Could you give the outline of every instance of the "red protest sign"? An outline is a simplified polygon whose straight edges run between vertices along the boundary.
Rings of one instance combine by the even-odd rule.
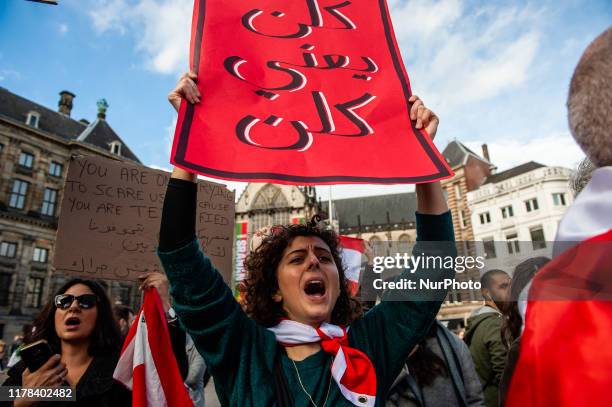
[[[206,175],[225,179],[300,184],[367,183],[412,183],[436,180],[450,176],[452,172],[426,134],[411,125],[407,100],[411,94],[410,84],[395,40],[385,0],[344,1],[340,0],[243,0],[239,1],[195,0],[192,26],[191,67],[198,75],[198,86],[203,96],[201,104],[193,105],[184,102],[180,109],[173,147],[172,164]]]

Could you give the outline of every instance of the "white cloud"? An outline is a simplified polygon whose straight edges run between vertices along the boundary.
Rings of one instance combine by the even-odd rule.
[[[17,79],[17,80],[21,78],[21,74],[17,71],[12,70],[8,69],[0,69],[0,82],[4,81],[5,79],[12,78]]]
[[[520,7],[510,5],[478,6],[463,0],[423,0],[401,1],[391,1],[391,13],[397,38],[413,83],[417,86],[415,93],[427,98],[429,104],[437,107],[442,114],[450,114],[454,108],[469,103],[492,99],[528,82],[530,71],[540,44],[540,30],[543,12],[528,5]]]
[[[191,17],[193,5],[193,0],[139,0],[135,2],[129,2],[125,0],[98,0],[89,13],[95,28],[99,33],[114,31],[124,35],[128,30],[133,30],[136,40],[136,47],[138,51],[143,53],[145,57],[145,66],[155,72],[166,74],[176,74],[188,70]]]
[[[526,141],[520,141],[510,137],[499,141],[487,142],[489,153],[492,163],[496,165],[499,172],[530,161],[535,161],[548,166],[560,166],[572,169],[584,158],[584,154],[569,134],[555,136],[547,136],[533,139]],[[482,141],[463,142],[469,148],[480,155],[481,149]]]
[[[60,35],[64,35],[69,32],[69,27],[67,24],[61,23],[63,24],[59,24],[58,29],[58,33],[59,31]]]
[[[95,5],[92,5],[90,9],[89,14],[93,22],[95,30],[101,33],[111,30],[116,30],[122,34],[125,32],[125,24],[129,19],[127,13],[130,7],[126,0],[97,0]]]

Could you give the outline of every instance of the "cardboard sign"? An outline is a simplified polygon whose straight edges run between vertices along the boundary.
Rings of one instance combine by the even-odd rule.
[[[142,273],[162,270],[156,253],[164,198],[170,174],[165,172],[123,162],[91,156],[82,156],[71,159],[63,195],[54,258],[55,271],[69,275],[91,278],[122,280],[137,280],[137,276]],[[234,219],[234,192],[228,190],[222,185],[199,180],[196,231],[202,248],[229,285],[231,280]]]
[[[432,181],[451,176],[452,172],[425,132],[414,127],[410,120],[408,100],[412,93],[394,36],[385,0],[342,1],[338,0],[246,0],[236,1],[214,0],[195,0],[192,28],[191,51],[191,69],[197,73],[202,102],[194,106],[184,101],[180,109],[173,147],[173,163],[188,170],[223,179],[299,184],[372,183],[412,183]]]

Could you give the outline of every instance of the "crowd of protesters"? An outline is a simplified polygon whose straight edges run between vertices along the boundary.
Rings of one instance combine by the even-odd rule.
[[[166,194],[160,236],[159,254],[167,274],[153,273],[141,276],[141,290],[158,290],[166,316],[174,355],[182,378],[194,405],[205,406],[204,386],[211,373],[222,405],[283,406],[355,405],[374,406],[493,406],[504,405],[519,352],[524,325],[525,290],[538,272],[551,260],[542,256],[525,260],[513,270],[490,269],[480,277],[484,304],[469,316],[463,340],[435,319],[444,295],[423,302],[406,297],[399,301],[361,304],[348,294],[336,234],[315,224],[286,226],[274,229],[248,257],[244,264],[249,273],[243,303],[239,305],[195,240],[195,175],[176,168]],[[0,369],[9,368],[4,386],[35,387],[71,386],[76,390],[76,405],[121,407],[133,404],[130,392],[112,379],[122,344],[134,320],[135,312],[124,306],[112,306],[102,285],[92,280],[72,279],[59,288],[34,322],[10,348],[0,341]],[[417,241],[453,241],[452,221],[439,184],[418,184]],[[31,372],[19,358],[20,345],[45,340],[54,354],[36,370]],[[411,118],[433,137],[437,128],[437,117],[416,97],[411,97]],[[196,104],[200,97],[193,74],[186,74],[169,98],[176,108],[183,98]],[[608,57],[603,66],[612,67],[612,33],[610,29],[597,39],[599,48],[604,47],[607,53],[585,53],[583,59]],[[595,165],[583,162],[572,182],[576,195],[587,183]],[[354,372],[337,373],[337,367],[358,361],[361,376],[348,376]],[[22,399],[14,402],[15,406],[33,405],[37,402]],[[592,79],[605,74],[594,69]],[[612,94],[608,93],[607,107],[612,106]]]

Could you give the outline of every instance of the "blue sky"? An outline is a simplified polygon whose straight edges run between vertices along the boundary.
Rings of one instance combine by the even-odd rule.
[[[436,142],[440,150],[455,137],[478,151],[483,142],[488,142],[492,160],[502,170],[532,159],[551,165],[573,166],[582,155],[567,131],[565,100],[571,73],[586,45],[612,23],[612,2],[604,0],[515,1],[415,0],[388,0],[396,33],[413,88],[442,119]],[[0,86],[51,108],[56,108],[60,91],[66,89],[76,94],[72,117],[92,120],[96,114],[96,100],[103,97],[109,102],[108,121],[146,165],[169,168],[168,160],[175,115],[166,100],[166,95],[188,64],[188,45],[192,0],[60,0],[60,6],[46,6],[22,0],[2,0],[0,4]],[[408,186],[351,186],[334,187],[334,197],[342,197],[410,190]],[[326,196],[329,188],[320,188],[321,195]],[[237,183],[230,186],[242,189]]]

